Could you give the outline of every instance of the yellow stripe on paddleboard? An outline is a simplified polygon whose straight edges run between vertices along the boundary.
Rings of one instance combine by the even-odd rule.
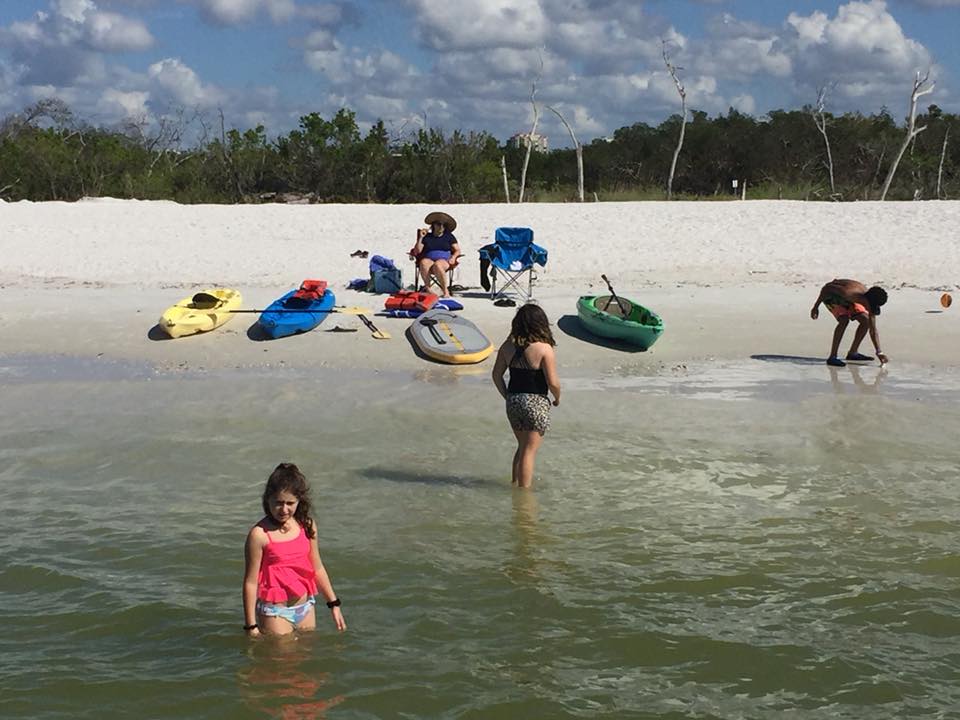
[[[462,352],[457,354],[453,354],[440,352],[431,352],[430,350],[424,349],[427,354],[436,359],[454,363],[475,363],[483,360],[490,355],[493,350],[492,344],[488,347],[473,353]],[[437,324],[443,329],[459,350],[463,351],[465,348],[461,340],[455,335],[446,322],[440,321]]]
[[[455,335],[446,322],[441,321],[439,324],[444,330],[457,347],[457,348],[462,351],[466,348],[464,346],[457,336]]]

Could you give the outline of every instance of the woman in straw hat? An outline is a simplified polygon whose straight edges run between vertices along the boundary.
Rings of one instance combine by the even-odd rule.
[[[454,218],[443,212],[432,212],[426,216],[424,221],[430,227],[418,229],[418,241],[412,253],[416,258],[425,289],[429,289],[431,274],[439,282],[442,297],[449,297],[448,278],[449,269],[455,267],[461,254],[460,248],[455,237],[452,233],[457,224]]]

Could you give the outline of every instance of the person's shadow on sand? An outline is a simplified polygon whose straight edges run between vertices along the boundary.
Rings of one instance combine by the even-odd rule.
[[[578,316],[568,314],[559,318],[556,324],[557,328],[569,336],[582,341],[602,347],[628,353],[646,352],[646,348],[642,348],[626,342],[602,337],[593,334],[584,328],[580,321]]]

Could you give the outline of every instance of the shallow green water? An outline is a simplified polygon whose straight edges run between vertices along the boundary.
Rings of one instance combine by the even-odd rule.
[[[0,509],[6,519],[0,575],[0,700],[5,718],[114,717],[187,718],[498,718],[541,717],[811,718],[948,717],[960,706],[960,507],[958,481],[960,414],[956,380],[916,368],[879,375],[876,368],[831,373],[824,367],[756,361],[653,378],[631,368],[600,378],[572,378],[540,457],[536,492],[512,491],[507,484],[512,441],[484,366],[477,375],[427,365],[418,376],[333,372],[156,376],[145,368],[9,358],[0,362]],[[241,633],[240,585],[244,533],[258,519],[259,495],[268,472],[280,460],[295,460],[312,479],[322,553],[344,605],[349,631],[338,637],[329,623],[295,642],[247,641]]]

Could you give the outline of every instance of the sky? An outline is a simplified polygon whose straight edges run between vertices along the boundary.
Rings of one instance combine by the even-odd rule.
[[[555,109],[584,144],[636,122],[658,123],[680,111],[680,95],[663,59],[665,52],[685,92],[688,109],[723,115],[731,107],[759,118],[774,109],[797,109],[814,102],[825,87],[827,111],[874,113],[886,107],[896,119],[906,117],[915,73],[928,74],[935,91],[921,98],[921,110],[933,102],[949,112],[960,112],[960,50],[954,39],[960,29],[959,0],[487,0],[0,0],[0,120],[46,98],[57,97],[88,123],[106,127],[137,125],[146,131],[175,122],[219,129],[221,111],[227,128],[247,129],[262,123],[270,139],[296,128],[300,117],[313,112],[330,119],[341,107],[353,110],[363,131],[380,118],[397,141],[424,127],[485,131],[502,140],[531,129],[533,87],[542,110],[539,130],[555,148],[572,142]]]

